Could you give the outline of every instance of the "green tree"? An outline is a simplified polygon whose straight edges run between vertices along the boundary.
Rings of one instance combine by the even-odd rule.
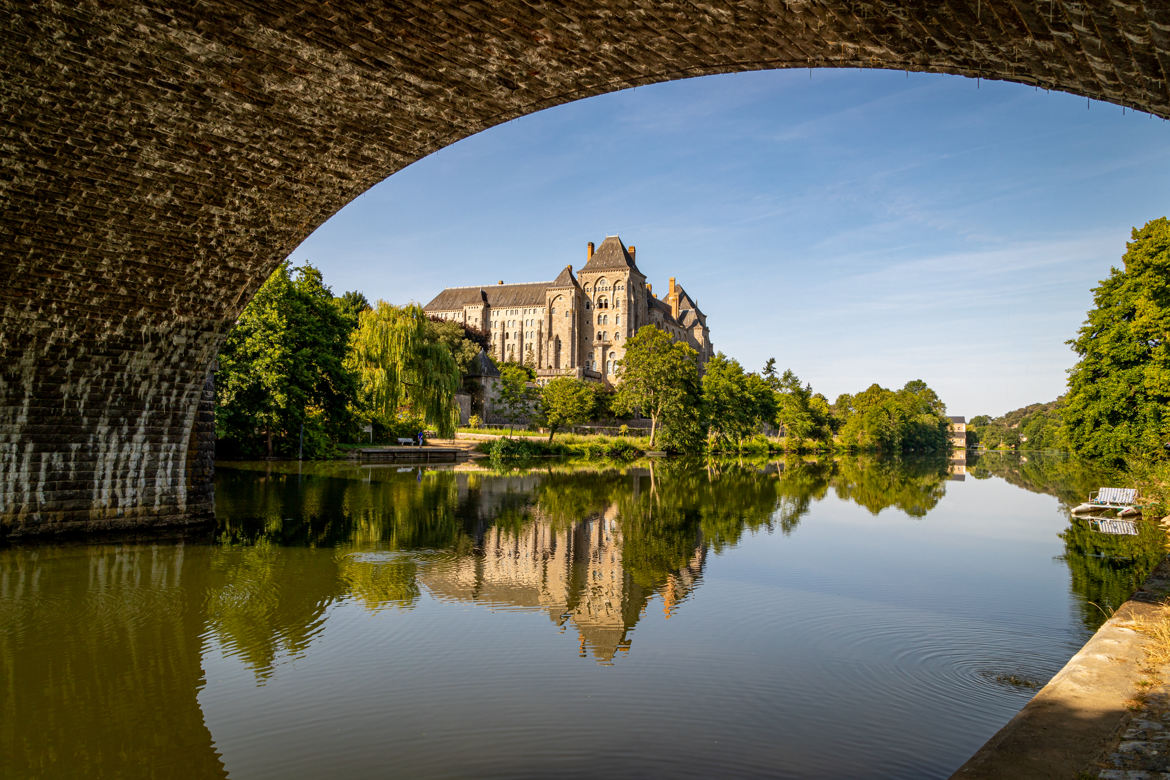
[[[294,269],[286,262],[281,264],[248,304],[221,349],[216,380],[217,434],[247,454],[294,455],[302,451],[312,457],[326,453],[350,422],[348,408],[355,391],[354,378],[342,363],[351,326],[336,303],[319,270],[308,264]]]
[[[351,328],[356,328],[359,316],[364,311],[368,311],[371,307],[367,298],[359,291],[346,291],[341,297],[333,299],[345,318],[350,322]]]
[[[802,382],[793,371],[787,370],[774,383],[776,390],[775,404],[776,408],[775,421],[783,429],[789,448],[797,451],[802,450],[806,441],[823,442],[828,440],[832,432],[828,405],[824,398],[813,393],[810,384]]]
[[[361,407],[368,412],[393,420],[406,408],[437,429],[440,436],[451,437],[458,419],[453,397],[460,387],[460,371],[448,346],[428,337],[430,330],[426,315],[416,304],[398,308],[380,299],[374,308],[361,314],[358,326],[351,339],[348,361],[359,380]]]
[[[497,415],[513,426],[522,421],[528,420],[535,412],[539,402],[539,389],[529,386],[530,376],[524,366],[513,363],[505,363],[500,365],[500,376],[496,389],[494,408]],[[508,436],[512,435],[513,427],[510,427]]]
[[[773,391],[779,391],[779,380],[777,374],[775,358],[769,357],[762,371],[762,376],[764,380]]]
[[[549,429],[549,442],[552,443],[555,432],[561,428],[577,425],[589,419],[593,411],[596,400],[594,392],[585,382],[571,377],[556,377],[548,382],[542,389],[539,417],[541,423]]]
[[[777,409],[775,393],[769,384],[766,378],[754,373],[747,373],[744,378],[744,386],[748,401],[752,433],[761,432],[765,426],[774,424]]]
[[[536,377],[536,373],[534,368],[524,363],[516,361],[503,361],[497,363],[497,366],[502,373],[507,368],[513,368],[518,370],[523,373],[527,382],[535,381]]]
[[[746,374],[739,362],[719,352],[707,362],[702,380],[702,398],[708,426],[708,440],[717,443],[738,444],[745,438],[756,432],[773,407],[771,391],[760,377]]]
[[[854,396],[844,395],[838,398],[835,412],[843,418],[840,430],[841,443],[849,448],[863,450],[876,450],[885,452],[936,451],[945,449],[947,445],[945,407],[934,392],[920,380],[914,380],[898,391],[892,391],[875,384]]]
[[[902,451],[931,452],[943,450],[949,446],[947,433],[949,424],[945,405],[934,391],[922,380],[911,380],[896,394],[901,416],[900,421],[902,429],[900,436],[900,447]]]
[[[1076,338],[1069,342],[1080,359],[1070,372],[1063,416],[1063,436],[1077,453],[1119,463],[1132,454],[1144,458],[1166,457],[1163,444],[1170,440],[1170,220],[1162,216],[1135,230],[1123,259],[1124,269],[1115,268],[1094,290],[1094,304]]]
[[[622,413],[640,413],[651,420],[649,444],[653,448],[660,426],[670,428],[666,438],[677,448],[692,448],[702,439],[701,410],[701,395],[696,351],[688,345],[675,341],[662,330],[652,325],[645,325],[627,342],[625,357],[619,362],[618,373],[620,380],[614,399],[614,408]]]
[[[461,373],[467,375],[473,362],[482,349],[486,349],[489,344],[487,336],[477,329],[459,322],[434,316],[429,316],[426,323],[426,340],[443,344],[451,353]]]

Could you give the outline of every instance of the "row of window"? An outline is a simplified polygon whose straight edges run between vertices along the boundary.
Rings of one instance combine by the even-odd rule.
[[[605,368],[606,374],[611,375],[615,374],[617,361],[616,352],[610,352],[605,362]],[[594,359],[594,352],[590,352],[587,361],[587,369],[598,371],[598,361]]]
[[[596,290],[601,291],[606,291],[610,289],[610,282],[603,277],[596,282]],[[613,287],[614,291],[624,291],[624,284],[620,281],[614,283]],[[583,290],[587,293],[591,292],[593,288],[588,282],[583,285]]]
[[[585,308],[589,309],[594,307],[598,309],[604,309],[609,308],[609,302],[607,296],[598,296],[595,303],[591,305],[591,301],[587,298],[585,301]],[[621,298],[614,298],[614,308],[621,308]]]
[[[597,331],[597,341],[609,341],[608,331]],[[505,339],[510,338],[515,341],[519,336],[519,332],[515,331],[509,333],[505,331],[502,335]],[[536,331],[525,331],[524,335],[527,340],[534,340],[536,337]],[[613,338],[616,342],[621,339],[621,334],[618,330],[613,333]]]

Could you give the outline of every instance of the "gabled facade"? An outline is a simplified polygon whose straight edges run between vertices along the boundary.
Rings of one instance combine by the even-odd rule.
[[[626,247],[618,236],[609,236],[597,247],[588,242],[586,264],[574,275],[572,267],[567,265],[552,282],[446,288],[423,308],[429,314],[474,325],[490,334],[493,358],[532,363],[542,381],[561,374],[614,384],[618,362],[625,356],[625,342],[646,324],[655,324],[678,341],[687,343],[699,353],[700,370],[713,353],[705,317],[693,299],[671,277],[666,300],[658,300],[635,262],[635,246]]]

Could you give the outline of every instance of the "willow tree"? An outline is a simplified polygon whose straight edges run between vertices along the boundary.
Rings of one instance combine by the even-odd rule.
[[[428,320],[421,308],[414,304],[399,308],[379,299],[375,307],[361,313],[350,343],[349,365],[358,377],[361,405],[377,414],[394,419],[403,407],[407,407],[445,437],[453,436],[457,418],[454,396],[460,387],[460,372],[454,356],[446,345],[429,337]]]

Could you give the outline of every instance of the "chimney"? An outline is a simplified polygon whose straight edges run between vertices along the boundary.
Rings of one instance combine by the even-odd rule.
[[[669,290],[667,299],[670,305],[673,319],[677,320],[679,316],[679,303],[675,277],[669,277]]]
[[[593,254],[594,254],[595,246],[593,242],[587,242],[587,261],[592,258]]]
[[[635,260],[636,254],[636,248],[633,244],[628,247],[628,252],[631,258],[631,260]]]

